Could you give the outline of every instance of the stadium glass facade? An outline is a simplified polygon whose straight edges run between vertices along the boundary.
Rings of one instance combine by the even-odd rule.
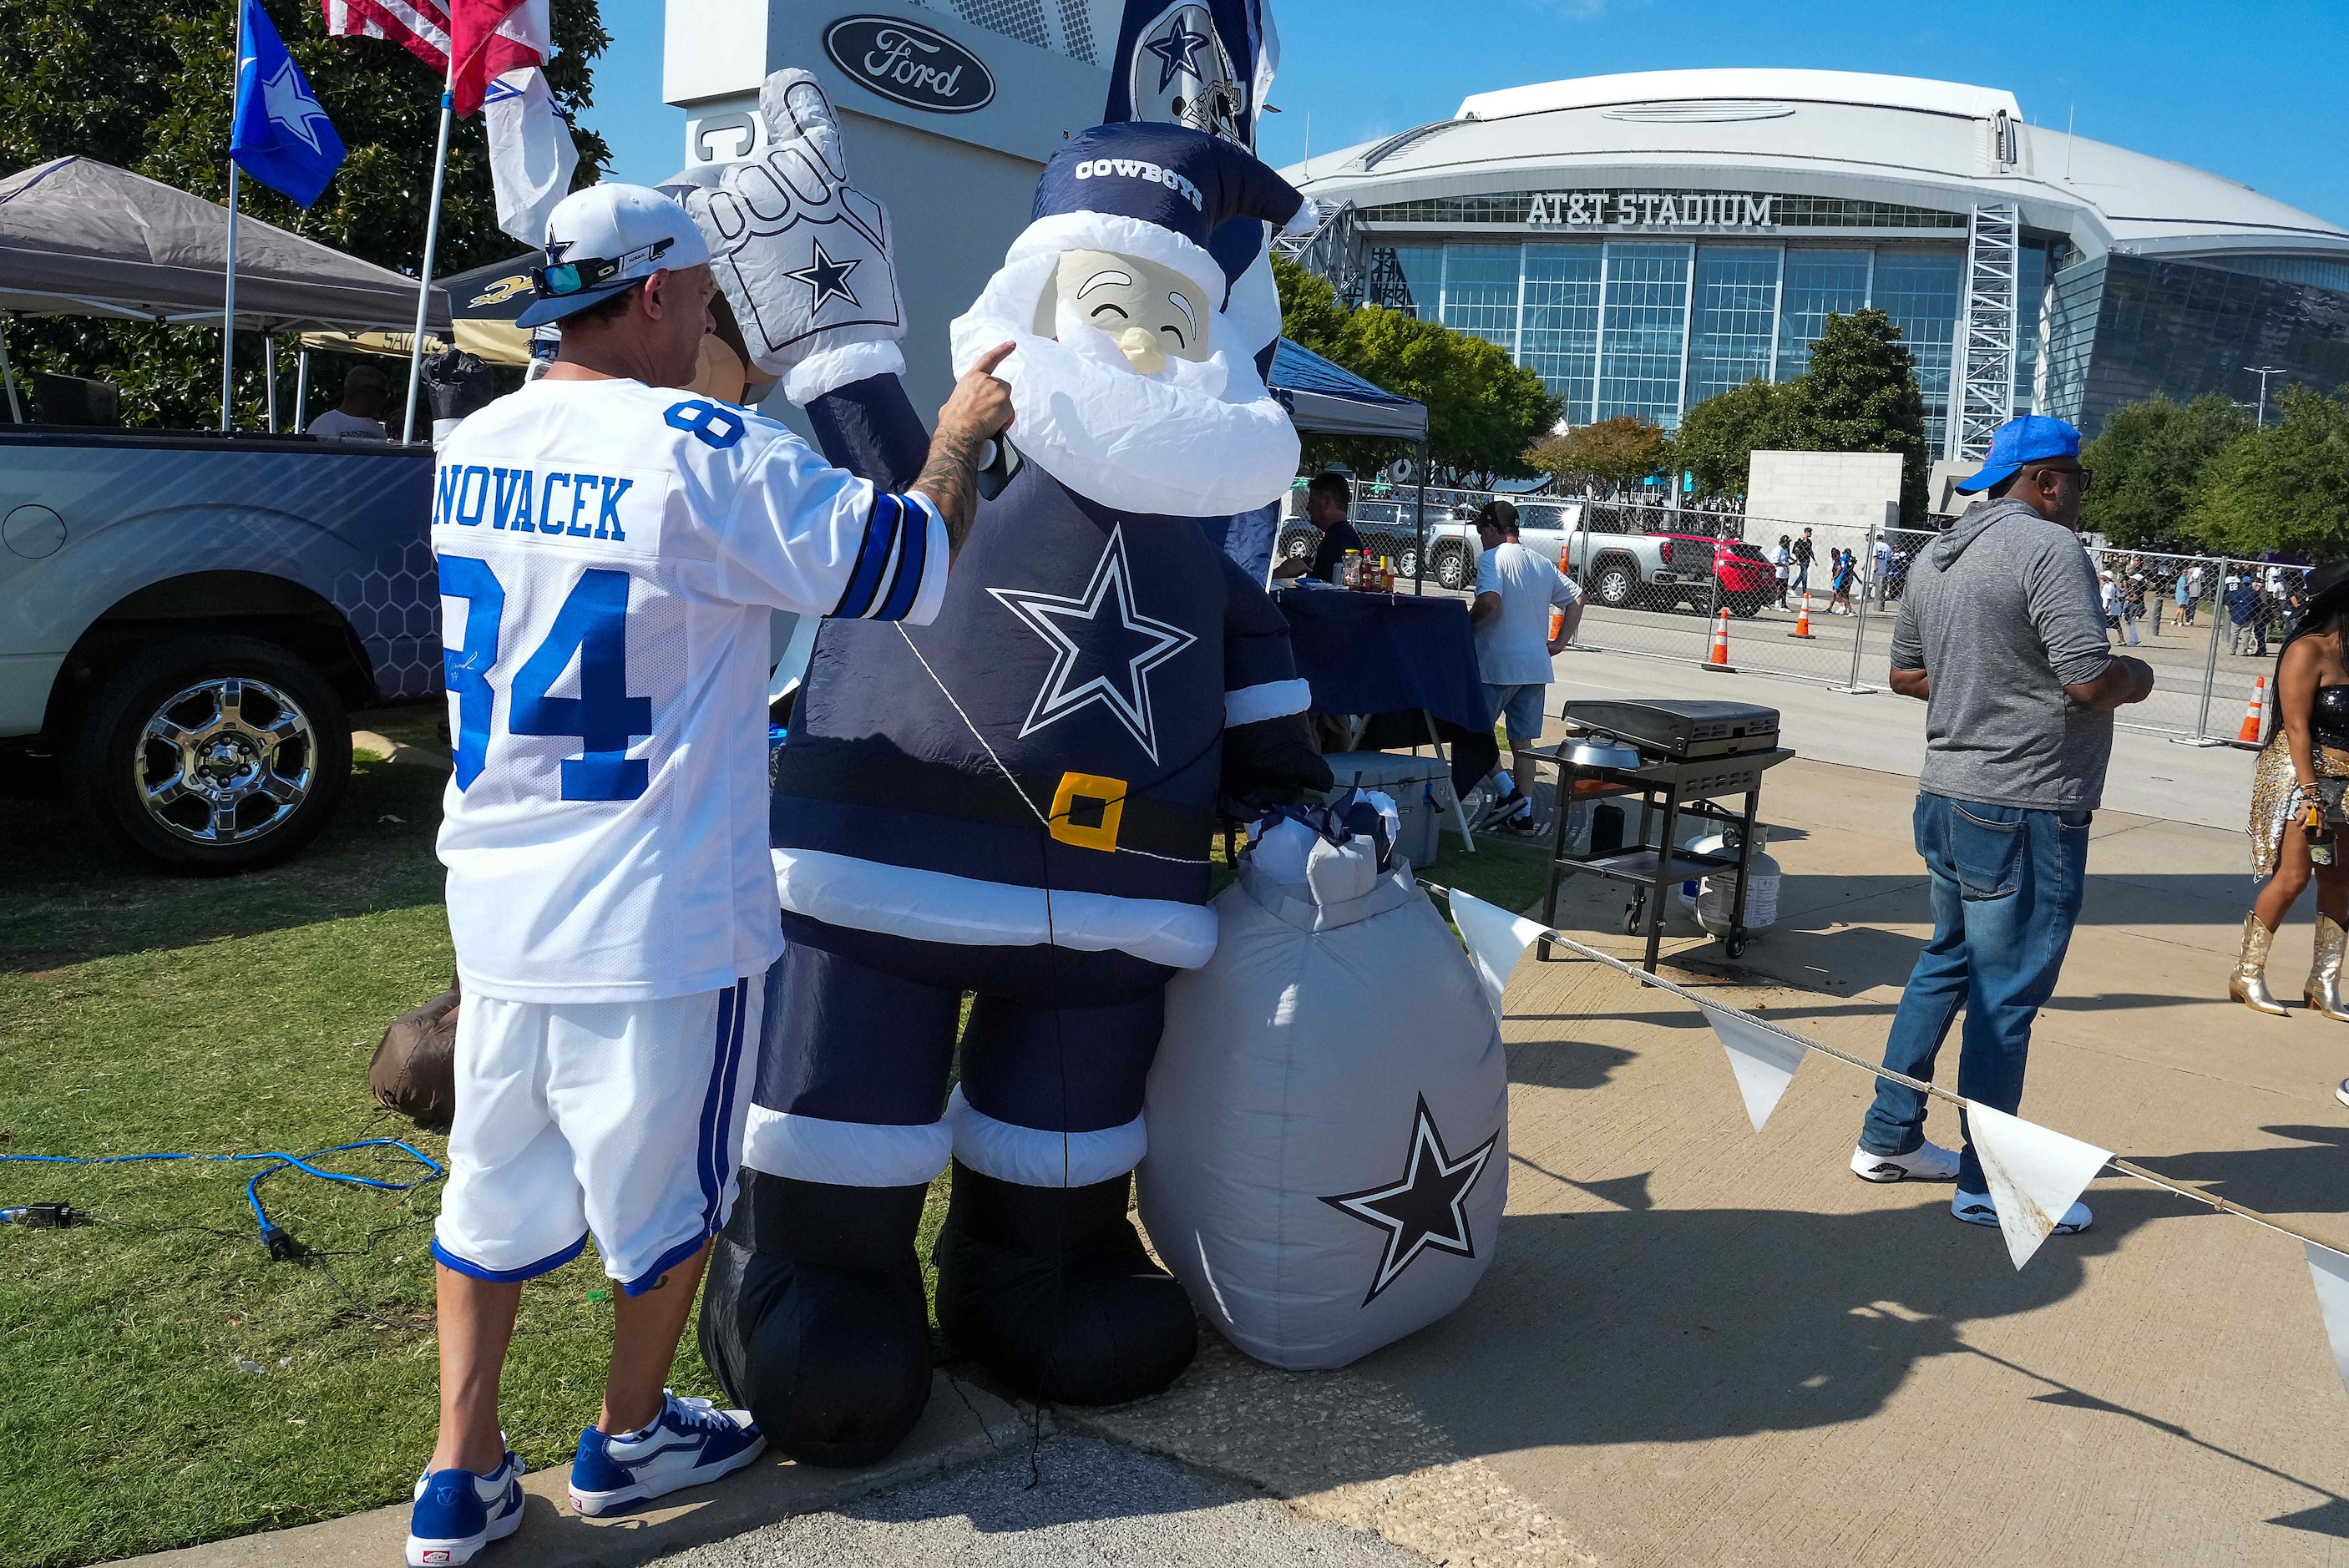
[[[1899,328],[1916,362],[1932,450],[1943,443],[1966,262],[1961,244],[1842,241],[1812,244],[1655,240],[1413,240],[1392,246],[1415,313],[1500,346],[1563,398],[1570,425],[1630,414],[1673,429],[1687,407],[1751,380],[1785,381],[1802,373],[1828,315],[1880,307]],[[2025,246],[2020,291],[2018,409],[2030,406],[2047,258],[2044,246]],[[2255,288],[2270,282],[2244,277],[2233,281]]]

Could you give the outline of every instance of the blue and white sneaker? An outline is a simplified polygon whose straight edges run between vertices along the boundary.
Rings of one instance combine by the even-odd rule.
[[[765,1439],[746,1410],[719,1410],[707,1398],[679,1397],[667,1390],[662,1415],[649,1427],[629,1437],[614,1437],[591,1427],[584,1432],[571,1471],[569,1489],[574,1507],[583,1515],[594,1516],[720,1478],[748,1466],[764,1450]]]
[[[1992,1199],[1986,1193],[1971,1193],[1960,1189],[1952,1199],[1952,1216],[1967,1223],[1993,1227],[2000,1224]],[[2093,1222],[2092,1212],[2084,1202],[2075,1202],[2051,1229],[2054,1235],[2071,1235],[2089,1230]]]
[[[513,1534],[523,1521],[524,1495],[520,1482],[525,1468],[519,1457],[508,1450],[497,1470],[485,1475],[457,1468],[425,1473],[417,1483],[405,1558],[410,1568],[455,1568],[469,1563],[485,1544]]]

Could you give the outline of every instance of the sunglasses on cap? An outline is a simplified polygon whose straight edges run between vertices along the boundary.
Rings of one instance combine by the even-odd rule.
[[[569,296],[596,287],[647,262],[657,262],[674,244],[674,238],[666,238],[615,259],[585,259],[533,269],[531,275],[536,295],[543,298]]]

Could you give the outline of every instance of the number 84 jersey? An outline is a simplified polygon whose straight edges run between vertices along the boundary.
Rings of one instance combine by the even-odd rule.
[[[771,610],[928,623],[942,599],[949,552],[943,523],[926,498],[893,495],[826,463],[781,424],[730,407],[632,381],[539,380],[472,416],[440,451],[431,532],[442,592],[442,636],[455,759],[439,843],[458,965],[467,990],[518,1001],[635,1001],[712,990],[764,969],[781,951],[777,895],[768,848],[766,707]]]

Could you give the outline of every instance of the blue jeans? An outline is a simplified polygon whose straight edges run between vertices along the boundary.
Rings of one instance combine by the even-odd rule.
[[[1909,977],[1885,1049],[1886,1068],[1930,1082],[1940,1047],[1961,1006],[1965,1012],[1956,1091],[1966,1099],[2013,1114],[2019,1108],[2033,1021],[2055,985],[2081,906],[2091,812],[2085,810],[2046,810],[1959,800],[1920,792],[1913,813],[1916,847],[1929,866],[1935,931]],[[1899,1084],[1881,1078],[1859,1140],[1864,1150],[1888,1155],[1910,1152],[1922,1144],[1926,1096]],[[1959,1186],[1969,1192],[1988,1191],[1969,1136],[1961,1154]]]

